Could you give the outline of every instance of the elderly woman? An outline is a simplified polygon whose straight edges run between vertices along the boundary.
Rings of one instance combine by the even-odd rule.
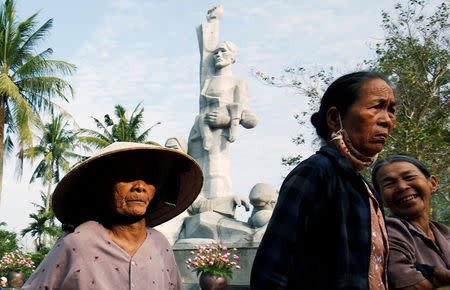
[[[322,98],[319,112],[312,115],[311,120],[318,134],[327,143],[318,152],[302,162],[287,176],[280,190],[277,204],[254,261],[251,278],[251,289],[386,289],[386,268],[388,249],[381,199],[358,172],[371,164],[382,149],[394,125],[395,101],[393,91],[383,76],[373,72],[357,72],[340,77],[331,84]]]
[[[380,192],[384,203],[395,216],[386,219],[386,225],[388,230],[390,251],[389,268],[389,277],[393,287],[399,289],[431,289],[442,286],[450,286],[450,228],[446,225],[429,220],[430,204],[430,197],[437,189],[438,182],[435,176],[431,175],[423,163],[412,157],[405,155],[394,155],[376,163],[372,173],[373,186]]]
[[[55,214],[64,226],[72,225],[73,232],[60,238],[34,273],[25,284],[22,289],[183,289],[179,272],[170,246],[165,237],[157,231],[151,228],[170,219],[185,210],[196,198],[201,188],[203,177],[198,164],[190,157],[177,150],[135,143],[119,142],[109,146],[73,169],[59,182],[54,192],[52,201]]]

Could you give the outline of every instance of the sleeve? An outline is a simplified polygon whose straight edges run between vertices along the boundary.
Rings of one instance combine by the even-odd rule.
[[[317,167],[305,166],[301,165],[288,175],[281,188],[276,206],[263,238],[257,251],[253,265],[251,275],[251,289],[286,289],[292,281],[298,281],[302,279],[301,277],[292,277],[296,273],[294,257],[299,251],[299,231],[302,227],[299,223],[300,220],[304,222],[304,216],[309,216],[306,209],[309,205],[309,197],[313,195],[317,192],[320,182],[320,171]]]
[[[69,266],[71,263],[70,256],[70,252],[67,248],[64,243],[64,239],[60,239],[54,246],[31,276],[26,282],[21,289],[61,289],[62,285],[66,279],[69,272]]]
[[[393,218],[388,218],[386,221],[386,226],[388,231],[389,245],[389,266],[388,268],[390,281],[395,288],[400,288],[413,285],[425,280],[425,278],[420,271],[416,270],[413,266],[416,260],[415,255],[416,250],[412,242],[412,237],[407,228],[400,220]]]

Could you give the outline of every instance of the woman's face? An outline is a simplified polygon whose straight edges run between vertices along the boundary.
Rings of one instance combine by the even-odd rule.
[[[234,56],[233,54],[225,45],[221,44],[216,49],[213,53],[213,54],[215,61],[215,65],[216,69],[219,69],[227,66],[232,64],[234,61]]]
[[[145,160],[135,160],[122,165],[123,166],[113,168],[107,178],[107,182],[111,186],[107,186],[103,195],[108,201],[109,208],[114,212],[124,216],[135,217],[144,215],[148,206],[155,194],[156,189],[149,179],[149,170]]]
[[[384,204],[395,214],[403,218],[410,220],[418,219],[429,215],[429,210],[430,196],[437,188],[437,180],[435,176],[428,178],[414,165],[408,162],[395,162],[389,164],[383,165],[376,174],[376,181],[379,185]]]
[[[365,82],[361,88],[360,95],[356,101],[350,108],[342,120],[343,126],[348,134],[353,145],[358,151],[367,156],[373,156],[380,152],[392,130],[395,122],[395,101],[393,92],[390,86],[382,79],[372,79]]]
[[[137,180],[125,181],[120,181],[115,184],[113,188],[113,195],[111,204],[112,210],[116,213],[126,216],[132,217],[143,216],[145,213],[149,204],[153,198],[155,193],[155,187],[152,185],[141,179],[135,179]]]

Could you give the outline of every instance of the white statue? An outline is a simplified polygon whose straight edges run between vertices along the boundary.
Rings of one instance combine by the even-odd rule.
[[[253,210],[248,222],[249,225],[254,228],[258,228],[262,227],[268,223],[271,217],[278,198],[278,193],[276,189],[271,185],[266,183],[257,183],[252,189],[249,195],[250,202],[253,206]]]
[[[253,128],[257,123],[257,116],[249,107],[248,85],[245,79],[232,75],[231,66],[236,60],[236,47],[232,42],[226,41],[218,44],[219,22],[224,9],[219,5],[209,10],[207,16],[208,22],[200,25],[197,29],[201,59],[200,66],[200,111],[191,130],[188,142],[188,154],[195,158],[202,168],[205,178],[201,196],[207,199],[232,196],[232,186],[230,177],[229,148],[230,143],[236,140],[239,123],[246,128]]]
[[[188,145],[186,140],[185,139],[185,138],[178,136],[173,136],[175,137],[170,137],[166,140],[165,147],[182,151],[183,153],[187,153],[188,149]]]

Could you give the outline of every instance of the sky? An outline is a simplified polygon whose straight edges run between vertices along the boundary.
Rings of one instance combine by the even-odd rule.
[[[17,15],[22,20],[38,11],[40,24],[53,17],[54,26],[39,49],[54,48],[53,58],[69,62],[77,66],[77,71],[69,80],[76,91],[71,103],[57,102],[71,114],[80,127],[96,129],[91,117],[102,119],[105,114],[113,114],[115,104],[122,104],[130,114],[139,102],[145,108],[144,117],[147,128],[160,121],[162,123],[151,130],[150,139],[163,145],[171,135],[187,138],[198,111],[199,89],[199,54],[195,28],[206,20],[206,11],[218,4],[223,4],[224,12],[220,24],[220,41],[230,40],[238,46],[237,60],[233,67],[233,74],[248,79],[251,108],[258,114],[259,124],[253,129],[240,128],[237,140],[230,147],[231,176],[234,193],[246,197],[255,184],[262,182],[271,184],[278,189],[291,168],[281,165],[281,157],[300,154],[307,157],[317,150],[311,143],[313,133],[309,123],[299,126],[293,116],[307,108],[305,98],[291,89],[271,87],[264,84],[255,77],[256,71],[277,75],[281,74],[284,67],[301,65],[313,70],[332,65],[344,73],[352,71],[364,60],[374,58],[374,45],[384,37],[381,27],[381,10],[393,11],[394,0],[371,1],[367,0],[278,1],[272,0],[183,1],[167,0],[97,0],[93,1],[17,0]],[[5,162],[0,216],[0,220],[7,223],[7,229],[19,232],[31,221],[27,216],[36,210],[31,202],[40,202],[39,191],[45,189],[39,182],[29,185],[33,165],[27,163],[21,180],[15,176],[16,160],[12,154]],[[308,137],[305,145],[295,146],[291,141],[300,131]],[[238,218],[245,221],[250,213],[238,208]],[[24,246],[29,247],[32,243],[24,239]]]

